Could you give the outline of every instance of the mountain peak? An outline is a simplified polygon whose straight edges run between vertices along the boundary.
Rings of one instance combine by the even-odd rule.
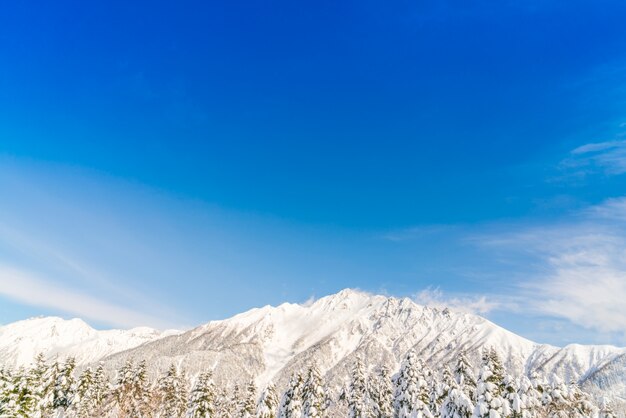
[[[364,304],[375,298],[375,296],[360,290],[346,288],[337,293],[320,298],[309,306],[312,310],[319,309],[333,309],[341,306],[344,308],[353,307]]]
[[[121,350],[133,348],[139,345],[159,338],[164,334],[151,328],[143,327],[127,330],[96,330],[79,318],[66,319],[55,316],[39,316],[0,326],[0,364],[15,367],[29,365],[37,355],[42,353],[49,358],[59,355],[63,357],[74,356],[78,364],[85,364]]]

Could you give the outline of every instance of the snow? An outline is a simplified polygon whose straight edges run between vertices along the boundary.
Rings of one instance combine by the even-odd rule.
[[[82,320],[77,318],[67,320],[57,317],[38,317],[16,322],[0,327],[0,364],[12,367],[28,366],[39,353],[44,353],[49,359],[58,355],[62,357],[74,356],[78,365],[88,364],[120,351],[134,348],[144,343],[179,332],[172,330],[162,332],[146,327],[140,327],[127,330],[95,330]]]
[[[567,381],[578,380],[592,392],[626,396],[626,349],[609,346],[590,346],[572,345],[562,348],[536,343],[516,335],[479,316],[436,307],[422,306],[407,298],[397,299],[348,289],[304,305],[287,303],[253,309],[224,320],[209,322],[185,333],[157,331],[149,328],[97,331],[79,319],[41,318],[26,320],[0,327],[0,364],[12,366],[29,364],[39,352],[44,351],[48,357],[74,355],[78,364],[92,363],[104,359],[106,368],[115,369],[128,358],[146,359],[153,368],[166,368],[173,362],[187,368],[191,375],[213,369],[216,381],[254,378],[260,388],[273,380],[281,391],[287,383],[290,373],[314,362],[333,384],[341,385],[348,377],[351,363],[359,355],[371,364],[384,365],[396,371],[403,357],[412,348],[431,369],[451,363],[462,350],[474,365],[478,364],[482,348],[493,347],[500,354],[506,367],[518,376],[536,371],[543,375],[558,375]]]

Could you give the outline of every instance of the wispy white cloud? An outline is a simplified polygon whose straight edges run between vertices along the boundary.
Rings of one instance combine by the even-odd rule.
[[[501,307],[501,303],[497,301],[489,299],[484,295],[480,296],[472,295],[453,296],[445,294],[438,288],[428,288],[421,291],[414,296],[415,302],[422,305],[443,309],[446,308],[460,312],[484,315],[492,311]]]
[[[0,294],[26,304],[54,309],[84,318],[119,327],[150,326],[161,328],[170,328],[181,324],[166,323],[162,319],[122,306],[107,302],[87,294],[72,290],[61,284],[48,279],[44,279],[30,272],[18,269],[12,266],[0,265]]]
[[[160,221],[150,207],[161,207],[169,201],[147,188],[84,171],[45,165],[15,164],[0,157],[0,195],[9,196],[0,206],[0,266],[4,266],[0,295],[32,306],[35,313],[41,308],[73,314],[115,326],[168,326],[190,322],[173,309],[171,301],[155,290],[152,284],[165,276],[164,269],[156,254],[167,254],[163,247],[171,248],[175,246],[161,245],[153,236],[164,236],[163,230],[156,227]],[[29,283],[36,291],[31,297],[14,287],[12,276],[19,277],[19,283]],[[56,303],[53,296],[46,298],[36,296],[46,294],[61,297],[64,303]],[[103,313],[106,307],[111,307],[112,317],[108,319]],[[182,272],[179,264],[167,271]],[[8,321],[17,319],[9,315]]]
[[[626,307],[624,303],[626,299],[626,270],[623,265],[617,265],[623,255],[607,253],[590,250],[574,253],[566,253],[556,258],[551,258],[550,262],[554,271],[543,280],[532,281],[526,287],[538,296],[530,305],[536,310],[546,314],[565,318],[584,327],[597,329],[602,332],[614,332],[626,334]]]
[[[317,300],[318,299],[314,296],[316,295],[311,295],[308,299],[301,303],[301,305],[305,307],[309,307],[313,305]]]
[[[538,268],[515,286],[520,309],[531,313],[567,319],[575,324],[604,333],[615,333],[626,337],[626,243],[626,198],[612,199],[586,209],[558,224],[526,226],[520,225],[515,229],[486,236],[474,237],[476,242],[488,247],[497,247],[498,251],[522,252],[529,255]]]
[[[614,198],[608,199],[600,205],[593,206],[587,210],[587,214],[592,217],[599,220],[617,221],[626,223],[626,200],[625,196],[620,198]]]
[[[561,168],[566,172],[566,176],[583,177],[596,173],[602,173],[609,176],[616,175],[620,175],[626,173],[626,140],[618,139],[609,141],[585,144],[572,150],[567,158],[561,162]]]

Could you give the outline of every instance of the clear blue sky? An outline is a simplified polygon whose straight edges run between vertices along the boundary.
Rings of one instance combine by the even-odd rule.
[[[268,303],[301,302],[349,287],[414,298],[423,303],[448,304],[479,313],[528,338],[556,344],[575,342],[626,344],[626,164],[626,3],[619,1],[507,2],[421,1],[70,2],[13,2],[5,4],[0,19],[0,324],[38,314],[81,316],[98,326],[189,326]]]

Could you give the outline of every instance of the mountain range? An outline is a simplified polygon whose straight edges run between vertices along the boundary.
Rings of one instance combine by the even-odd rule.
[[[474,365],[478,366],[483,348],[494,348],[500,355],[509,372],[516,375],[537,373],[548,379],[556,375],[567,381],[577,381],[582,388],[596,397],[608,396],[618,403],[626,403],[626,348],[574,344],[562,347],[536,343],[508,331],[482,317],[445,308],[422,306],[407,298],[394,298],[347,289],[307,304],[284,304],[253,309],[224,320],[212,321],[187,331],[159,331],[144,327],[127,330],[95,330],[80,319],[65,320],[55,317],[33,318],[0,327],[0,366],[16,367],[28,364],[41,351],[49,358],[74,356],[79,367],[101,362],[111,371],[117,370],[128,359],[147,360],[151,373],[160,373],[173,363],[183,367],[191,375],[211,368],[217,383],[246,382],[253,378],[261,388],[272,380],[279,388],[284,388],[291,374],[315,363],[324,374],[327,382],[332,387],[341,388],[347,380],[350,368],[357,356],[363,358],[371,369],[383,364],[395,371],[409,349],[414,349],[429,368],[438,369],[447,364],[451,366],[462,351]]]

